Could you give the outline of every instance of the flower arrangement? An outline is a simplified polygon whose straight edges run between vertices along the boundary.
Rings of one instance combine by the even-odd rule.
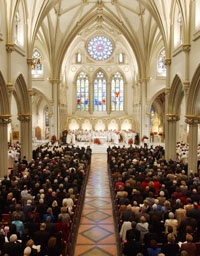
[[[142,141],[143,143],[145,139],[149,139],[148,138],[147,136],[143,136],[142,139]]]
[[[94,140],[94,144],[96,144],[100,145],[101,143],[100,139],[99,138],[95,138]]]
[[[133,144],[133,139],[131,137],[128,141],[128,144]]]
[[[56,136],[54,134],[51,138],[51,141],[55,142],[56,140]]]

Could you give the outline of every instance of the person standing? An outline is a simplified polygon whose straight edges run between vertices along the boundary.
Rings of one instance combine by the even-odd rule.
[[[47,231],[46,230],[46,224],[44,223],[40,223],[40,229],[38,231],[34,232],[33,236],[33,240],[36,245],[40,245],[41,247],[41,252],[40,250],[41,255],[46,255],[46,250],[48,243],[48,241],[50,237],[50,233]]]

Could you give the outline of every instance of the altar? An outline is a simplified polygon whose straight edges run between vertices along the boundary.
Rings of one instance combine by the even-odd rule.
[[[103,144],[107,142],[107,137],[105,136],[93,136],[92,139],[94,144]]]

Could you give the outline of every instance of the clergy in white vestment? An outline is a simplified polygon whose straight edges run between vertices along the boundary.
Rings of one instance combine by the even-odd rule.
[[[71,144],[72,139],[71,134],[71,132],[68,132],[67,137],[67,141],[66,139],[67,144]]]

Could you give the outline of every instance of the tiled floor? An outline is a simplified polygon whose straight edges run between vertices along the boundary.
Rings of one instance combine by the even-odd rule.
[[[86,188],[86,192],[84,204],[79,226],[77,239],[74,252],[74,256],[118,256],[117,247],[117,241],[115,232],[115,228],[113,216],[113,212],[110,191],[108,174],[107,167],[107,154],[93,154],[92,157],[90,172],[88,182]]]

